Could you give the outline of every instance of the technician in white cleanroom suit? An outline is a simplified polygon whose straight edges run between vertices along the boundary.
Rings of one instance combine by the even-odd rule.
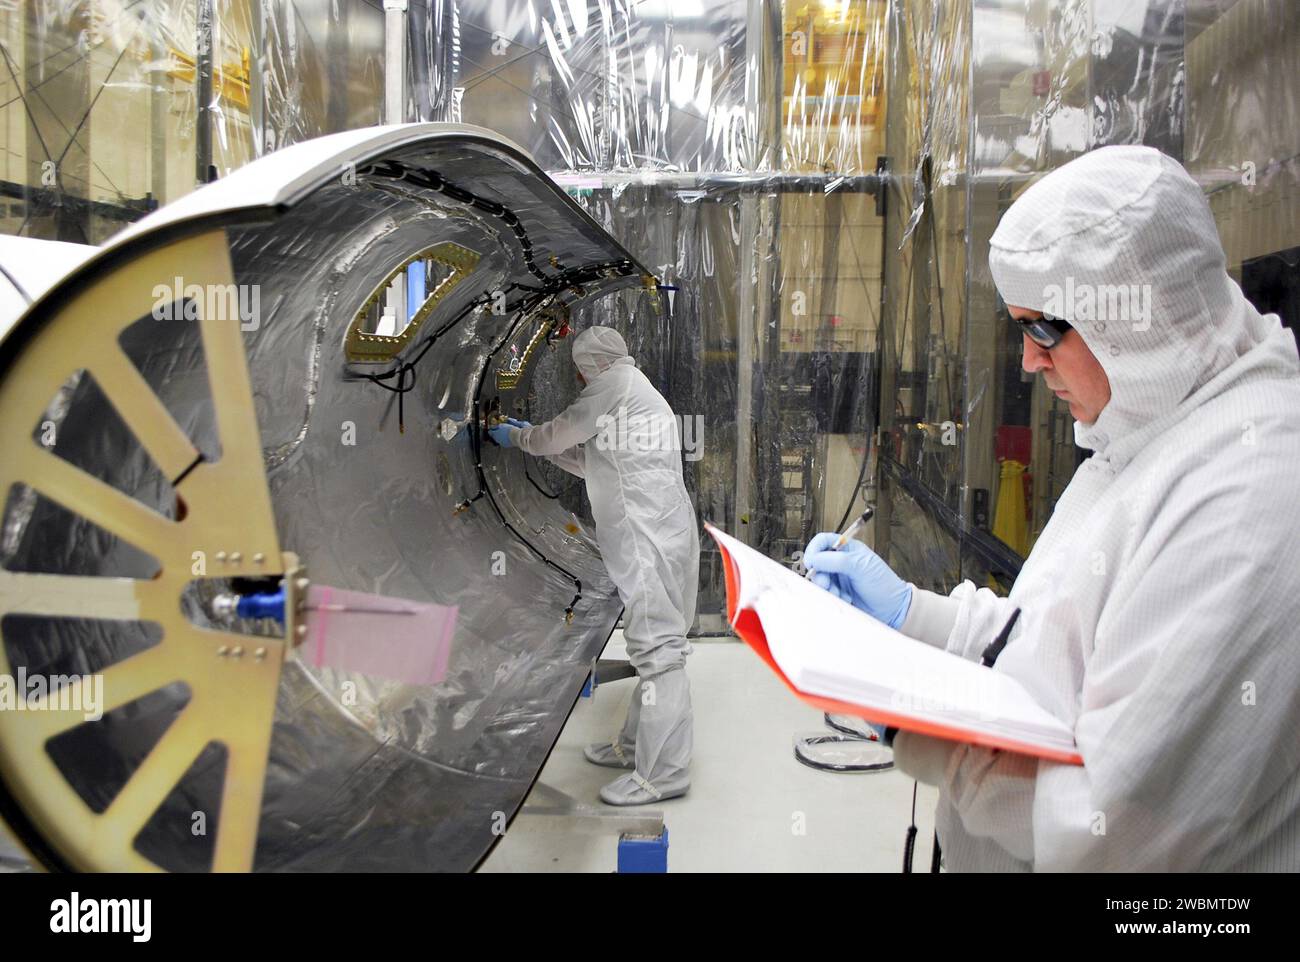
[[[585,386],[577,400],[553,420],[535,427],[516,420],[491,430],[496,443],[545,457],[585,480],[603,560],[624,604],[624,634],[628,656],[639,677],[624,727],[614,743],[589,746],[585,756],[595,764],[632,770],[601,789],[600,796],[607,804],[624,805],[650,803],[684,794],[689,786],[688,769],[692,745],[692,712],[685,668],[687,631],[694,620],[698,577],[698,524],[683,481],[680,435],[672,410],[629,355],[623,338],[611,327],[593,326],[579,333],[572,344],[573,361]]]
[[[810,548],[809,567],[828,572],[858,606],[898,624],[904,633],[975,661],[1019,605],[1023,616],[993,669],[1015,677],[1052,713],[1071,724],[1085,764],[1073,766],[902,732],[894,740],[899,768],[940,788],[937,833],[950,870],[1300,870],[1300,362],[1294,337],[1274,315],[1260,315],[1228,275],[1214,220],[1200,189],[1176,162],[1147,147],[1107,147],[1085,154],[1034,184],[1010,207],[991,239],[990,268],[1013,318],[1042,319],[1061,341],[1047,349],[1026,335],[1024,365],[1071,404],[1077,443],[1095,453],[1079,467],[1006,599],[966,581],[946,597],[906,585],[863,545],[837,560]],[[1138,307],[1127,319],[1098,319],[1098,295],[1111,296],[1111,285],[1137,285]]]

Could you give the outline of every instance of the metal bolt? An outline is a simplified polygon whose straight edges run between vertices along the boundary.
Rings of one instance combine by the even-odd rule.
[[[237,551],[231,553],[230,558],[231,563],[239,563],[242,558],[242,554]]]
[[[295,630],[296,635],[301,639],[306,637],[308,629],[306,624],[299,624]]]
[[[242,646],[235,646],[231,653],[234,658],[240,658],[243,656],[244,650]]]
[[[257,564],[262,564],[265,560],[265,554],[261,552],[258,552],[253,555],[253,562]]]
[[[309,585],[308,579],[301,577],[295,579],[295,589],[299,592],[304,592],[308,589]]]
[[[256,649],[254,656],[255,656],[256,660],[261,661],[265,658],[267,651],[266,647],[260,647]]]
[[[229,651],[228,646],[223,645],[218,647],[217,653],[219,657],[226,657]]]
[[[227,557],[225,551],[218,551],[215,556],[217,561],[221,562],[225,562]]]

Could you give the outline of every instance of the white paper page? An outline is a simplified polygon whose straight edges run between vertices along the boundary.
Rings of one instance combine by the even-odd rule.
[[[771,654],[791,682],[805,692],[897,712],[923,719],[1015,737],[1029,737],[1071,750],[1074,738],[1067,726],[1036,703],[1016,680],[913,639],[908,638],[722,532],[716,532],[730,552],[739,572],[738,608],[751,607],[762,622]]]

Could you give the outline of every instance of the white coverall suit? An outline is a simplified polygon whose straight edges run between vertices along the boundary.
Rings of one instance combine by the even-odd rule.
[[[974,661],[1019,605],[1023,617],[993,669],[1015,677],[1048,709],[1072,726],[1085,764],[1077,767],[903,732],[895,738],[896,762],[903,771],[940,788],[937,831],[949,870],[1300,871],[1300,367],[1295,339],[1274,314],[1260,315],[1229,276],[1216,227],[1201,190],[1178,164],[1150,147],[1099,148],[1034,183],[1010,208],[991,239],[991,271],[1005,303],[1066,317],[1108,374],[1112,395],[1094,423],[1075,423],[1076,441],[1095,453],[1079,467],[1006,599],[966,581],[947,597],[916,589],[902,631]],[[1099,319],[1100,302],[1118,294],[1113,286],[1150,285],[1147,317]]]
[[[683,480],[680,433],[671,408],[629,356],[623,339],[613,328],[594,326],[579,333],[573,342],[573,362],[587,383],[577,400],[549,423],[509,431],[511,443],[527,453],[543,456],[585,480],[603,561],[624,605],[624,635],[628,657],[639,678],[623,730],[601,763],[634,770],[602,789],[601,798],[612,804],[641,804],[684,793],[689,784],[688,769],[692,746],[692,712],[686,670],[687,632],[694,620],[698,585],[699,537],[696,517]]]

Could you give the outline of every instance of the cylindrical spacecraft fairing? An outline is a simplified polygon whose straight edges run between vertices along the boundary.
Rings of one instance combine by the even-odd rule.
[[[566,364],[568,324],[606,312],[610,299],[655,296],[649,272],[540,171],[524,151],[487,130],[456,125],[410,124],[347,132],[285,148],[144,218],[99,249],[71,249],[53,278],[23,266],[34,242],[1,245],[3,305],[23,307],[0,343],[0,409],[4,513],[0,550],[0,672],[21,704],[0,713],[0,816],[42,864],[85,870],[468,870],[480,863],[526,796],[622,608],[580,510],[580,484],[553,491],[560,478],[489,442],[480,428],[495,417],[552,414],[576,390]],[[457,607],[457,622],[445,680],[429,687],[312,665],[295,645],[302,616],[293,604],[311,584]],[[287,587],[285,622],[216,617],[214,597]]]

